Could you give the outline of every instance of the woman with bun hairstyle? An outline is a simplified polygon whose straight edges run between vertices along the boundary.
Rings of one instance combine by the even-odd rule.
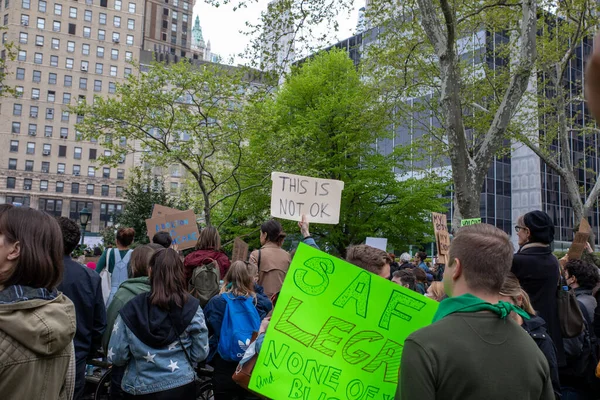
[[[282,246],[286,235],[281,225],[278,221],[271,219],[261,225],[260,242],[262,246],[260,249],[253,251],[250,255],[249,262],[258,266],[259,276],[258,284],[263,286],[266,295],[270,297],[274,294],[280,291],[291,261],[290,253],[282,249]]]
[[[525,214],[519,217],[515,228],[518,238],[519,251],[514,255],[511,272],[516,276],[525,292],[529,295],[533,307],[541,318],[546,321],[548,332],[556,346],[558,365],[563,366],[566,362],[558,313],[557,294],[557,289],[560,273],[558,260],[552,253],[550,245],[554,240],[554,224],[549,215],[542,211],[537,210]]]
[[[106,267],[111,275],[111,290],[106,305],[108,307],[121,284],[128,279],[129,264],[132,252],[129,248],[133,241],[135,236],[135,229],[126,227],[118,229],[116,237],[116,249],[112,248],[106,249],[101,256],[98,262],[96,270],[99,274]]]

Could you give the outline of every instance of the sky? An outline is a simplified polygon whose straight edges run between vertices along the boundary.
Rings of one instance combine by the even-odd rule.
[[[222,5],[218,8],[206,3],[204,0],[196,0],[193,21],[199,15],[205,43],[211,41],[211,52],[219,54],[224,62],[228,62],[230,56],[242,53],[249,43],[249,38],[239,31],[246,29],[245,22],[249,21],[255,23],[259,20],[261,11],[266,9],[269,0],[256,0],[256,2],[249,1],[248,7],[234,12],[233,7],[239,1],[233,0],[230,4]],[[356,7],[348,18],[346,14],[339,17],[340,30],[337,35],[338,41],[352,36],[357,24],[358,10]],[[234,63],[242,63],[243,59],[236,57]],[[364,5],[364,0],[358,0],[359,7]]]

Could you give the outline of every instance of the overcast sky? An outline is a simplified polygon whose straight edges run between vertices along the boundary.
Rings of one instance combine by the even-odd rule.
[[[194,20],[197,15],[199,16],[205,42],[211,41],[211,51],[220,55],[225,63],[231,55],[236,55],[244,51],[249,42],[248,37],[239,32],[246,29],[245,22],[248,21],[255,23],[259,20],[261,11],[265,10],[269,0],[260,0],[256,3],[250,2],[251,4],[246,8],[237,11],[233,11],[233,7],[238,1],[232,0],[233,5],[231,3],[217,8],[205,3],[205,0],[197,0],[194,9]],[[358,11],[355,7],[350,17],[342,16],[339,21],[340,25],[340,30],[337,35],[337,39],[341,40],[353,35],[356,27],[358,15]],[[357,0],[356,4],[364,5],[364,0]],[[242,62],[241,58],[236,58],[236,63]]]

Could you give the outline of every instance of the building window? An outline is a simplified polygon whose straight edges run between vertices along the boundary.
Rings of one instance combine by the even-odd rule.
[[[63,93],[63,104],[70,104],[71,98],[71,94],[69,93]]]
[[[39,100],[40,96],[40,89],[38,88],[32,88],[32,92],[31,97],[33,100]]]
[[[75,42],[73,41],[68,41],[67,44],[67,52],[72,53],[75,51]]]
[[[41,172],[44,173],[49,173],[50,167],[50,163],[45,161],[43,162],[42,163]]]
[[[40,198],[39,203],[39,210],[44,211],[49,214],[56,217],[60,217],[62,214],[62,209],[63,201],[59,199],[55,200],[56,199],[48,199]]]
[[[70,218],[77,221],[79,220],[79,213],[85,208],[89,211],[93,213],[93,204],[94,203],[90,202],[71,200],[70,203],[70,211],[69,218]],[[90,224],[87,225],[90,226]]]
[[[86,194],[89,195],[94,195],[94,191],[95,187],[94,184],[87,184],[86,190]]]
[[[47,2],[42,0],[39,0],[38,5],[38,11],[41,12],[45,13],[46,12]]]
[[[14,134],[20,134],[21,125],[20,122],[12,122],[12,127],[11,132]]]
[[[62,15],[62,5],[60,4],[54,4],[54,14],[59,16]]]
[[[69,17],[72,18],[77,18],[77,8],[75,7],[70,7],[69,10]]]
[[[22,86],[16,86],[15,88],[16,96],[18,97],[22,97],[24,92],[24,87]]]
[[[104,13],[99,13],[99,24],[102,25],[106,25],[107,17],[108,16]]]
[[[56,193],[63,193],[64,189],[64,182],[60,181],[57,181],[56,184]]]
[[[125,67],[124,70],[124,77],[128,77],[127,76],[131,75],[132,71],[132,69],[128,67]]]
[[[82,44],[82,54],[85,55],[89,55],[90,53],[90,45],[88,44]]]
[[[177,30],[177,25],[174,23],[172,23],[171,26],[171,30],[172,32],[176,32]]]
[[[33,70],[32,82],[37,83],[41,82],[41,71]]]
[[[81,69],[82,71],[87,72],[89,68],[89,62],[87,61],[81,61]]]
[[[114,94],[116,91],[116,84],[113,82],[109,82],[109,93]]]
[[[120,12],[122,5],[122,4],[121,0],[115,0],[114,4],[114,8],[115,10],[119,10]]]
[[[18,152],[19,146],[19,141],[17,140],[11,140],[10,145],[10,152]]]
[[[16,170],[17,168],[17,159],[11,159],[13,158],[9,159],[8,168],[10,170]]]
[[[178,15],[177,11],[172,11],[172,18],[173,20],[177,20],[178,19]]]
[[[91,36],[91,28],[89,27],[83,27],[83,37],[86,38],[90,38]]]
[[[102,58],[104,57],[104,47],[98,46],[97,49],[97,57]]]
[[[23,189],[26,190],[31,190],[32,188],[32,179],[26,178],[25,177],[24,182]]]
[[[51,48],[54,49],[59,49],[60,47],[60,40],[56,38],[52,38],[51,43]]]
[[[18,116],[20,116],[22,113],[22,105],[20,104],[14,104],[13,107],[13,115]]]
[[[16,71],[16,79],[19,80],[24,80],[25,76],[25,69],[23,68],[17,68]]]
[[[51,145],[49,144],[44,144],[43,147],[43,155],[51,155]]]
[[[127,24],[128,29],[130,30],[134,30],[135,28],[135,20],[131,19],[128,19]]]
[[[117,75],[117,66],[110,66],[110,76],[116,77]]]
[[[110,168],[106,167],[103,168],[103,173],[102,177],[105,178],[110,178]]]
[[[7,177],[7,188],[10,189],[14,189],[16,186],[16,178],[12,177]]]
[[[79,88],[83,90],[87,90],[87,78],[80,78],[79,83]]]
[[[64,86],[67,87],[71,87],[72,85],[72,76],[68,75],[65,75],[64,78]]]
[[[49,73],[49,76],[48,83],[53,85],[57,83],[57,74],[55,73]]]
[[[98,40],[103,41],[105,40],[106,35],[106,31],[101,29],[99,29],[98,32]]]
[[[26,160],[25,163],[25,171],[32,172],[34,167],[34,161],[32,160]]]
[[[61,22],[59,21],[53,21],[53,31],[56,32],[60,32],[61,30]]]
[[[30,9],[30,0],[22,0],[22,8],[25,9]]]
[[[58,156],[61,157],[66,157],[66,154],[67,146],[63,145],[59,145],[59,152]],[[61,130],[61,135],[62,133],[62,128]]]
[[[60,130],[60,138],[63,139],[67,139],[68,137],[68,128],[64,127],[61,127]]]
[[[129,51],[126,51],[125,54],[125,60],[128,61],[132,61],[133,57],[133,53]]]
[[[88,177],[95,177],[95,167],[91,166],[89,166],[88,169]]]
[[[119,198],[123,197],[124,188],[121,186],[117,186],[116,189],[116,197]]]
[[[118,59],[118,55],[119,53],[118,49],[111,49],[111,58],[112,60],[116,60]]]
[[[29,142],[28,141],[27,146],[26,154],[31,154],[29,155],[35,154],[35,143],[31,142]]]
[[[97,150],[95,149],[89,149],[89,160],[95,160],[97,155]]]
[[[44,45],[44,37],[40,35],[36,35],[35,45],[40,47]]]
[[[80,147],[74,147],[74,159],[78,159],[78,160],[82,158],[82,148]]]
[[[79,183],[72,183],[71,186],[71,194],[79,194]]]
[[[37,28],[40,29],[45,29],[45,19],[43,18],[37,18]]]
[[[169,14],[169,9],[165,7],[163,9],[163,14],[164,16],[168,16]]]
[[[73,165],[73,175],[76,176],[80,176],[81,170],[81,166],[79,165]]]
[[[17,60],[20,61],[26,61],[27,52],[23,50],[19,50],[18,52],[18,56]]]
[[[28,34],[23,32],[20,32],[19,37],[19,43],[26,44],[28,43]]]
[[[91,22],[92,20],[92,11],[90,10],[85,10],[84,13],[84,21]]]
[[[29,196],[7,196],[6,198],[6,202],[7,204],[11,204],[17,206],[24,206],[29,207],[30,205],[30,200]]]
[[[46,108],[46,119],[49,120],[53,120],[54,118],[54,109],[52,108]]]
[[[57,166],[57,174],[65,174],[66,163],[58,163]]]
[[[75,35],[76,33],[76,24],[72,23],[69,23],[68,26],[68,33],[72,35]]]
[[[42,53],[34,53],[34,63],[37,64],[42,64],[43,61],[43,57]]]
[[[109,186],[107,185],[102,185],[101,190],[101,196],[105,196],[105,197],[109,195]]]
[[[40,180],[40,191],[48,191],[48,181],[46,180]]]
[[[32,124],[31,122],[28,126],[28,134],[32,136],[36,136],[37,132],[37,124]]]
[[[99,92],[102,90],[102,81],[100,80],[95,80],[94,83],[94,91]]]
[[[100,76],[103,72],[103,64],[101,63],[96,63],[95,70],[96,74],[100,74]]]
[[[121,214],[123,210],[123,206],[120,204],[101,203],[100,216],[100,222],[105,226],[112,226],[116,217]]]
[[[38,116],[38,107],[36,106],[30,106],[30,117],[33,118],[37,118]]]
[[[55,91],[48,91],[47,94],[47,101],[50,102],[55,102]]]
[[[66,67],[68,69],[73,69],[74,61],[72,58],[66,58],[65,68]]]
[[[119,28],[121,25],[121,17],[117,16],[114,16],[113,21],[113,23],[114,27]]]
[[[69,111],[62,111],[61,116],[61,121],[63,122],[67,122],[69,121],[69,117],[70,115]],[[61,130],[62,131],[63,128],[62,127]],[[64,128],[64,129],[68,129],[66,128]]]
[[[128,12],[133,14],[134,13],[136,12],[136,4],[131,2],[128,5]]]
[[[58,56],[54,55],[51,55],[50,58],[50,66],[57,67],[58,67],[59,60],[58,62]]]
[[[53,135],[53,127],[48,125],[46,125],[44,129],[44,136],[47,137],[52,137]]]
[[[127,35],[126,38],[126,44],[129,45],[133,45],[134,43],[134,39],[133,35]]]

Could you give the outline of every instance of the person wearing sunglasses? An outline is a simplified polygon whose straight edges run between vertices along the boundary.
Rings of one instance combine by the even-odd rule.
[[[538,311],[538,315],[546,321],[548,332],[556,346],[558,365],[563,366],[566,362],[558,313],[558,307],[556,293],[560,272],[558,260],[551,251],[551,244],[554,240],[554,224],[550,216],[543,211],[536,210],[518,217],[515,229],[518,239],[519,250],[514,256],[511,271],[518,279],[522,288],[526,291],[530,298],[533,308]]]

